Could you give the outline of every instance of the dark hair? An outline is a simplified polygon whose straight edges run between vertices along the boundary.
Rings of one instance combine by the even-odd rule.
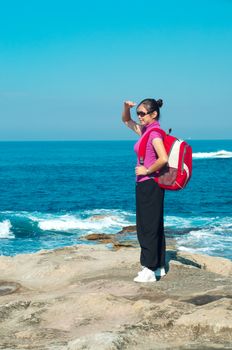
[[[151,113],[155,111],[157,112],[157,116],[156,119],[159,120],[160,116],[160,108],[161,108],[163,104],[163,100],[161,99],[156,100],[154,99],[148,98],[143,100],[138,104],[137,109],[140,105],[144,105],[144,106],[147,110],[147,112]]]

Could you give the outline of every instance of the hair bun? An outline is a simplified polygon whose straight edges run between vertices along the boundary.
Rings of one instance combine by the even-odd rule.
[[[159,99],[155,102],[157,103],[159,108],[161,108],[163,104],[163,100],[161,99]]]

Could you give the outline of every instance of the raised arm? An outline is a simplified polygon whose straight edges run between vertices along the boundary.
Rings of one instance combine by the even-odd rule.
[[[131,118],[130,109],[132,108],[136,105],[134,102],[130,101],[125,101],[124,104],[122,115],[122,120],[125,124],[125,125],[131,129],[140,136],[141,136],[142,133],[142,129],[140,125],[133,120]]]

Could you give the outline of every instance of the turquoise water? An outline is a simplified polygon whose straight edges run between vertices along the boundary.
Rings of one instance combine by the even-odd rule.
[[[136,160],[133,148],[135,141],[82,141],[78,142],[0,142],[0,255],[12,255],[63,246],[81,243],[80,237],[91,232],[117,233],[123,226],[135,224],[135,219],[134,168]],[[179,249],[232,258],[232,188],[231,184],[232,162],[232,140],[187,141],[193,146],[193,176],[186,189],[176,192],[165,191],[165,235],[176,238]],[[132,240],[137,236],[130,236]]]

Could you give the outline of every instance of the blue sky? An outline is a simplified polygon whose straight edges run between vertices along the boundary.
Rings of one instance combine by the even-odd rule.
[[[191,1],[154,1],[95,1],[83,2],[67,0],[14,1],[10,0],[1,4],[0,21],[0,111],[1,118],[0,140],[47,140],[136,139],[134,133],[121,123],[121,112],[124,99],[129,99],[138,102],[146,97],[162,98],[164,102],[161,115],[161,124],[164,129],[171,127],[176,137],[197,139],[231,138],[232,122],[231,91],[232,71],[231,67],[232,57],[232,0]]]

